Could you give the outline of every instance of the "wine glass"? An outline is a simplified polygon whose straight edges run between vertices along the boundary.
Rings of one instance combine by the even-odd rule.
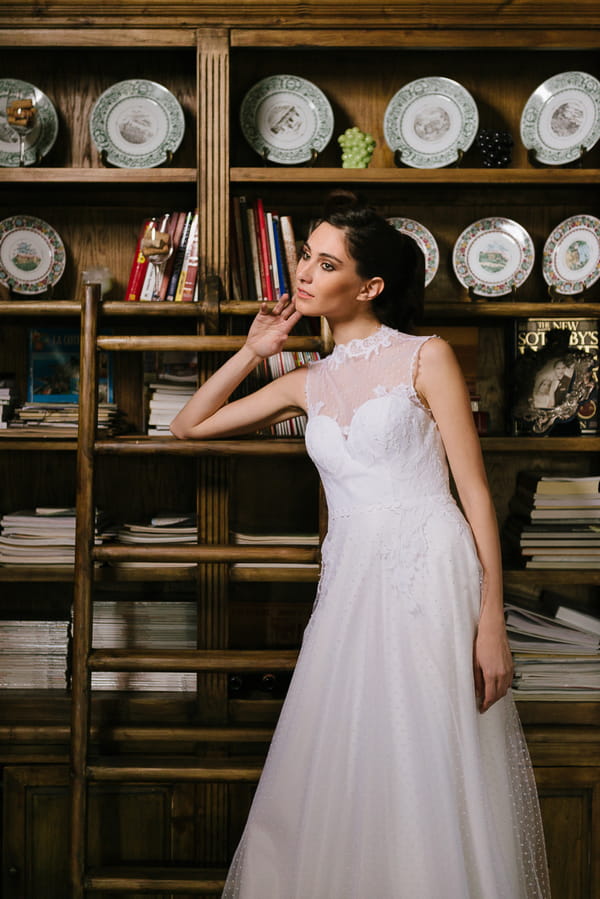
[[[17,134],[19,145],[19,166],[25,166],[25,139],[32,131],[36,125],[37,113],[35,91],[22,84],[16,83],[8,93],[6,101],[6,118],[8,126]]]
[[[158,302],[161,298],[160,293],[165,264],[173,252],[172,235],[166,230],[169,216],[167,215],[160,220],[155,218],[150,221],[143,235],[140,248],[142,254],[154,268],[154,287],[151,299]]]

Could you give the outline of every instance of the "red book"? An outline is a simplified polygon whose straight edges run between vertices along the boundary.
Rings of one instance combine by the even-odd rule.
[[[256,211],[257,232],[258,236],[259,258],[261,262],[261,269],[264,279],[265,294],[267,301],[272,302],[275,298],[275,294],[272,273],[272,262],[269,247],[269,242],[264,205],[261,198],[257,198],[255,207]]]
[[[141,242],[146,229],[151,220],[149,219],[144,222],[138,237],[133,261],[125,294],[125,301],[134,301],[139,300],[140,292],[142,288],[148,266],[148,261],[141,252]]]
[[[167,231],[172,235],[173,250],[165,266],[161,287],[159,292],[161,301],[165,300],[172,273],[176,252],[182,233],[186,215],[186,212],[172,212],[167,227]]]

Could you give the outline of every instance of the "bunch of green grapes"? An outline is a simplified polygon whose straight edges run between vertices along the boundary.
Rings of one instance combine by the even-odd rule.
[[[338,137],[338,142],[342,149],[342,168],[366,168],[371,160],[376,142],[371,135],[361,131],[358,127],[355,126],[348,129]]]

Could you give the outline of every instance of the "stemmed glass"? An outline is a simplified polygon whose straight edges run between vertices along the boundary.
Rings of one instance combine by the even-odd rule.
[[[141,241],[140,250],[142,254],[154,268],[154,288],[151,299],[158,302],[161,298],[160,293],[165,264],[173,252],[172,235],[166,230],[169,216],[165,215],[162,220],[152,219],[146,228]]]
[[[19,166],[25,166],[25,138],[35,127],[37,115],[35,93],[23,86],[15,85],[8,93],[6,101],[6,118],[8,126],[17,134],[19,145]]]

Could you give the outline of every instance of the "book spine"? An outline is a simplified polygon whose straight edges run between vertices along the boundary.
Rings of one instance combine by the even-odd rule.
[[[251,301],[255,301],[259,299],[260,295],[257,289],[255,277],[254,264],[252,255],[251,230],[250,226],[249,209],[246,196],[239,197],[240,203],[241,223],[244,254],[244,258],[246,269],[246,278],[248,286],[248,292],[246,299]]]
[[[125,301],[135,301],[139,299],[140,293],[149,264],[147,260],[141,252],[141,244],[143,235],[150,221],[150,219],[144,221],[143,225],[138,237],[134,256],[125,293]]]
[[[248,232],[251,251],[252,268],[253,276],[254,289],[257,301],[262,301],[264,297],[262,286],[259,257],[258,244],[256,232],[254,212],[252,208],[248,207],[247,212]]]
[[[289,285],[287,282],[284,261],[282,241],[281,235],[280,220],[278,214],[273,214],[272,220],[273,222],[273,238],[275,259],[280,289],[280,296],[284,294],[290,295]]]
[[[181,236],[181,234],[185,220],[185,212],[172,212],[169,217],[166,229],[171,235],[172,241],[172,252],[165,265],[162,281],[159,293],[161,301],[165,301],[175,259],[175,255]]]
[[[283,253],[285,258],[287,270],[287,282],[290,295],[295,291],[296,285],[297,252],[296,249],[295,236],[292,221],[290,216],[284,215],[279,218],[283,248]]]
[[[261,263],[261,270],[264,281],[264,294],[267,301],[271,302],[275,299],[272,272],[272,264],[270,256],[266,217],[263,202],[261,198],[257,198],[255,207],[258,237],[259,259]]]
[[[192,302],[198,267],[198,210],[196,209],[193,216],[191,224],[181,273],[175,298],[175,302]]]
[[[278,300],[282,292],[279,276],[279,271],[276,260],[275,239],[273,214],[266,210],[265,217],[270,265],[270,270],[272,281],[274,299]]]
[[[174,262],[170,280],[166,296],[166,301],[174,301],[184,260],[187,241],[193,216],[191,211],[186,213],[178,247],[174,252]]]
[[[232,197],[232,218],[233,246],[236,252],[236,264],[235,268],[237,275],[241,297],[244,300],[250,297],[247,273],[246,258],[245,259],[246,248],[244,244],[244,235],[242,223],[242,206],[240,197]]]

